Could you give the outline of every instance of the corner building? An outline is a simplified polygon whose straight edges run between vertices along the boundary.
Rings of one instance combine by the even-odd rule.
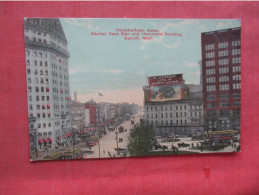
[[[154,126],[157,135],[167,136],[171,134],[179,135],[183,136],[190,135],[194,133],[201,132],[204,130],[203,110],[202,93],[202,85],[185,85],[185,88],[188,88],[189,93],[188,98],[179,100],[155,102],[152,102],[148,100],[145,100],[144,105],[144,117],[148,124]],[[148,86],[143,86],[144,92],[148,89]]]
[[[29,127],[31,148],[38,147],[45,143],[49,144],[67,141],[68,137],[67,134],[70,134],[71,130],[70,96],[68,64],[69,53],[67,50],[67,41],[61,24],[59,19],[37,18],[27,18],[24,22],[26,61],[26,70],[27,80]]]
[[[205,130],[209,131],[222,130],[240,130],[240,113],[241,91],[241,28],[233,28],[216,31],[201,33],[202,57],[203,90],[203,101],[205,120]]]

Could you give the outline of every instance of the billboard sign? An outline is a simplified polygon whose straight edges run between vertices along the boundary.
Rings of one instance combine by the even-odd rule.
[[[158,76],[148,77],[149,87],[150,87],[149,94],[149,99],[151,102],[168,101],[177,100],[181,100],[182,98],[182,91],[183,93],[182,87],[183,79],[182,74],[176,74],[172,75],[168,75]]]

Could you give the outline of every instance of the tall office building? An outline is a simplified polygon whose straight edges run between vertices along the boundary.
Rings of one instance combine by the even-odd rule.
[[[216,31],[201,33],[202,57],[203,88],[203,103],[205,114],[205,130],[227,130],[231,129],[236,130],[240,130],[240,117],[241,85],[241,28],[233,28]]]
[[[55,143],[66,140],[71,131],[70,97],[68,63],[69,53],[67,50],[67,42],[61,23],[59,19],[37,18],[26,18],[24,23],[26,58],[27,87],[28,95],[28,109],[29,121],[30,141],[31,147],[37,147],[47,143]]]

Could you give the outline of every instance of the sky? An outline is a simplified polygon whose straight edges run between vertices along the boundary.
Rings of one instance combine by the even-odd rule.
[[[70,52],[69,65],[70,92],[73,100],[75,91],[77,94],[77,99],[81,102],[86,102],[92,99],[99,103],[99,93],[103,94],[100,98],[100,102],[120,103],[125,102],[143,105],[144,94],[142,89],[147,82],[146,76],[166,75],[182,73],[186,84],[199,84],[200,80],[200,67],[198,63],[201,59],[201,33],[229,28],[241,27],[241,20],[209,20],[187,19],[88,19],[64,18],[61,21],[68,43],[68,51]],[[147,29],[157,29],[161,33],[177,33],[182,36],[152,36],[153,40],[143,40],[140,32],[139,40],[124,40],[124,36],[108,36],[109,32],[116,33],[116,29],[144,29],[147,33]],[[91,35],[92,32],[97,33],[106,33],[106,36]]]

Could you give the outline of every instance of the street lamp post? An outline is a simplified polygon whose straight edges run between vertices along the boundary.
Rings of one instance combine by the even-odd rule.
[[[117,126],[116,128],[116,136],[117,148],[117,156],[119,154],[118,147],[118,135]]]

